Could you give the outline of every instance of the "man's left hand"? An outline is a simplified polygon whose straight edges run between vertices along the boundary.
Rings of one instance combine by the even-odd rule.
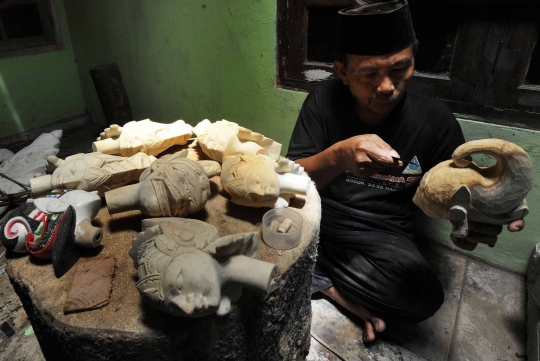
[[[471,251],[475,249],[478,243],[486,244],[493,248],[497,240],[497,236],[502,232],[502,225],[491,225],[491,224],[469,221],[468,224],[469,232],[468,236],[464,238],[456,237],[451,233],[450,237],[453,243],[458,247],[465,250]],[[511,232],[516,232],[521,231],[525,225],[523,218],[509,222],[506,228]]]

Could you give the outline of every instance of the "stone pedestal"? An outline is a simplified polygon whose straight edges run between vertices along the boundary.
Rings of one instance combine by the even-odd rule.
[[[246,290],[238,303],[233,305],[229,315],[222,317],[214,315],[198,319],[192,319],[170,316],[143,303],[135,286],[137,275],[128,253],[132,240],[140,230],[140,223],[143,217],[138,210],[110,216],[105,206],[101,209],[94,224],[104,227],[103,248],[98,250],[84,250],[83,258],[99,255],[112,255],[117,259],[110,304],[101,309],[73,314],[64,315],[62,311],[73,274],[74,268],[60,279],[55,279],[51,264],[39,262],[27,256],[8,259],[7,271],[11,281],[27,312],[46,358],[50,360],[231,360],[302,360],[309,350],[311,317],[310,286],[316,254],[320,217],[320,199],[314,187],[308,197],[299,197],[291,203],[291,207],[301,213],[304,219],[302,240],[299,246],[291,250],[278,251],[270,248],[261,240],[259,244],[259,259],[277,264],[278,274],[270,295],[260,295]],[[232,204],[222,190],[208,202],[204,210],[192,216],[216,226],[221,236],[234,233],[261,230],[261,218],[268,209],[248,208]],[[211,179],[214,188],[220,184],[219,178]]]

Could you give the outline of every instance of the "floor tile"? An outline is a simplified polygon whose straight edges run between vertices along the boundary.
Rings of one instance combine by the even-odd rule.
[[[3,334],[0,335],[0,361],[44,361],[45,359],[43,355],[38,341],[34,333],[29,331],[21,330],[14,335],[8,338]],[[26,328],[31,330],[31,325]],[[30,325],[29,321],[27,325]]]
[[[329,361],[340,360],[338,357],[326,348],[314,338],[311,338],[311,341],[309,353],[305,360],[306,361]]]
[[[9,278],[5,270],[5,264],[1,264],[0,267],[0,324],[7,322],[13,323],[12,322],[18,310],[22,310],[22,304],[16,293],[14,291],[9,280]],[[15,325],[11,324],[12,328]]]
[[[3,324],[7,332],[0,331],[0,361],[39,361],[44,360],[38,341],[31,327],[30,323],[19,299],[11,285],[7,274],[5,271],[5,261],[0,263],[0,324]]]
[[[417,324],[391,324],[385,333],[385,338],[389,338],[404,347],[434,361],[445,361],[449,353],[455,321],[461,295],[461,289],[467,262],[462,255],[439,246],[420,247],[422,253],[437,275],[444,289],[445,299],[443,304],[434,316]]]
[[[454,337],[449,356],[449,361],[510,360],[525,360],[526,348],[526,303],[525,278],[475,261],[469,261],[462,296]]]
[[[423,357],[398,345],[392,341],[380,338],[368,346],[364,345],[363,341],[363,331],[362,327],[345,314],[345,310],[338,309],[334,304],[323,298],[312,300],[312,312],[313,312],[311,332],[324,342],[332,350],[334,350],[346,359],[350,361],[357,360],[362,361],[366,360],[377,361],[429,361],[429,359]]]

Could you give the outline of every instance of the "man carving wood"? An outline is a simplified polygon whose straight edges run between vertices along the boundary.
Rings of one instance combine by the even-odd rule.
[[[414,238],[413,213],[417,210],[411,200],[424,173],[440,162],[451,158],[452,153],[464,140],[463,134],[453,114],[442,102],[407,93],[405,89],[414,72],[416,41],[407,2],[403,0],[378,1],[339,11],[339,53],[334,65],[340,79],[323,82],[310,93],[303,105],[290,142],[288,157],[304,167],[316,184],[322,199],[322,215],[319,254],[311,292],[321,291],[364,320],[365,324],[364,340],[370,342],[386,328],[385,320],[396,319],[419,322],[433,315],[440,307],[444,298],[442,286],[433,271],[418,251]],[[479,242],[493,244],[500,229],[480,227],[466,239],[460,239],[456,246]],[[516,231],[524,227],[523,219],[509,223],[509,230]]]

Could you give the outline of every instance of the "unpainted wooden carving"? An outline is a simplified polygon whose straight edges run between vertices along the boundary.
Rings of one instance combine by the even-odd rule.
[[[48,163],[53,175],[45,175],[40,177],[34,178],[30,181],[32,193],[34,197],[47,193],[54,189],[78,189],[88,191],[97,190],[100,197],[103,197],[104,192],[120,187],[131,182],[137,181],[143,171],[151,165],[156,158],[143,153],[139,153],[130,157],[123,157],[103,154],[98,152],[72,155],[63,160],[54,156],[47,157]]]
[[[269,138],[259,133],[254,132],[235,123],[224,120],[211,123],[207,118],[195,126],[194,131],[197,135],[197,141],[204,153],[212,159],[221,163],[224,157],[239,154],[265,154],[275,161],[279,160],[282,145]]]
[[[204,207],[211,193],[210,188],[209,177],[219,174],[221,170],[219,163],[212,161],[194,161],[185,157],[189,153],[185,150],[178,153],[164,156],[153,163],[151,167],[141,174],[138,184],[131,185],[110,191],[105,194],[109,213],[113,214],[130,210],[139,209],[147,216],[156,217],[183,217],[195,213]]]
[[[0,149],[0,173],[4,174],[18,182],[29,187],[31,178],[33,178],[36,173],[40,173],[44,174],[46,170],[46,158],[57,154],[60,146],[60,140],[62,136],[62,130],[56,130],[50,133],[44,133],[37,137],[31,144],[14,154],[10,151],[6,149]],[[7,194],[13,194],[24,190],[21,186],[5,178],[0,177],[0,192]],[[6,207],[0,207],[0,215],[8,208]]]
[[[231,195],[231,202],[241,205],[252,207],[287,207],[291,198],[298,194],[303,196],[309,192],[311,184],[311,180],[300,166],[294,162],[282,157],[276,162],[264,155],[253,155],[246,154],[226,157],[222,166],[221,181],[225,191]]]
[[[529,213],[525,197],[531,188],[533,183],[532,163],[527,153],[520,147],[512,143],[498,139],[485,139],[466,143],[457,148],[454,152],[451,160],[440,163],[425,174],[412,201],[421,208],[426,215],[443,219],[448,219],[452,222],[454,227],[453,234],[457,237],[466,237],[468,233],[468,220],[485,223],[502,225],[524,217]],[[491,155],[498,162],[490,167],[480,167],[471,160],[470,156],[477,153]]]
[[[95,218],[101,207],[101,200],[96,191],[88,192],[81,190],[74,190],[63,194],[58,197],[47,197],[34,199],[34,203],[39,210],[46,214],[61,213],[66,211],[69,206],[73,207],[76,216],[75,223],[75,242],[78,246],[87,247],[98,247],[101,243],[103,231],[100,228],[92,226],[91,221]]]
[[[94,152],[100,152],[106,154],[120,155],[126,157],[132,156],[139,152],[146,153],[146,154],[156,156],[170,147],[174,145],[185,145],[192,134],[193,127],[181,120],[168,124],[154,122],[149,119],[138,121],[133,121],[126,123],[123,127],[113,124],[110,128],[106,128],[92,145]]]
[[[175,316],[200,317],[212,314],[225,315],[229,313],[231,304],[240,298],[243,287],[262,293],[268,293],[276,271],[276,265],[249,257],[255,253],[258,245],[258,232],[243,233],[219,237],[216,227],[198,220],[178,218],[158,218],[142,220],[142,231],[132,243],[132,247],[129,253],[138,271],[139,280],[136,285],[144,301],[156,308]]]

